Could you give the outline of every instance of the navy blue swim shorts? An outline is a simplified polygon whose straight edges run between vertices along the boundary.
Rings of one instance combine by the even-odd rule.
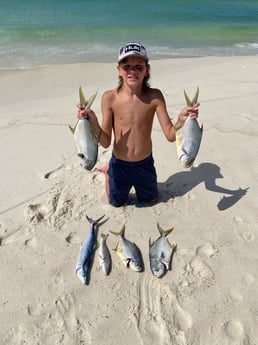
[[[134,187],[136,192],[137,199],[141,202],[150,202],[158,198],[158,194],[157,179],[156,171],[154,165],[154,160],[152,155],[143,160],[135,162],[131,162],[120,160],[113,155],[109,163],[108,176],[109,174],[109,186],[110,190],[109,201],[111,205],[118,207],[126,203],[131,188]]]

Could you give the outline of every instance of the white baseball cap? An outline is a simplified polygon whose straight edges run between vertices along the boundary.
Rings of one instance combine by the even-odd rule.
[[[124,46],[121,47],[119,51],[118,60],[118,62],[120,62],[125,58],[129,56],[138,56],[144,58],[144,59],[147,63],[149,59],[148,60],[147,52],[146,48],[140,43],[133,42],[129,42]]]

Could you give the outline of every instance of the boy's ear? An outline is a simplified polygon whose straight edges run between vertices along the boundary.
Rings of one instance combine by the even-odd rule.
[[[150,75],[150,67],[148,64],[147,66],[145,74],[145,77],[149,77]]]
[[[121,68],[119,64],[118,63],[117,67],[116,67],[119,74],[120,75]]]

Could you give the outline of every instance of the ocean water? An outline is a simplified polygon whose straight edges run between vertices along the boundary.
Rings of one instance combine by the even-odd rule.
[[[99,61],[104,62],[116,61],[119,47],[129,41],[140,41],[146,46],[151,59],[196,56],[254,55],[258,54],[258,0],[132,0],[128,1],[110,0],[0,0],[0,69],[17,68],[28,68],[44,64],[70,63]]]

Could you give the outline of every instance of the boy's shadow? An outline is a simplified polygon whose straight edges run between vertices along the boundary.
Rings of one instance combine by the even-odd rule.
[[[220,210],[225,210],[232,206],[242,198],[247,192],[248,188],[244,189],[240,188],[236,190],[227,189],[223,187],[216,185],[216,179],[224,177],[220,172],[220,168],[216,164],[208,163],[203,163],[196,167],[192,167],[191,170],[180,172],[175,174],[171,176],[164,182],[159,184],[160,198],[160,202],[165,202],[172,198],[179,196],[183,196],[199,184],[204,182],[206,189],[214,192],[221,193],[229,195],[230,196],[225,196],[218,202],[217,207]]]

